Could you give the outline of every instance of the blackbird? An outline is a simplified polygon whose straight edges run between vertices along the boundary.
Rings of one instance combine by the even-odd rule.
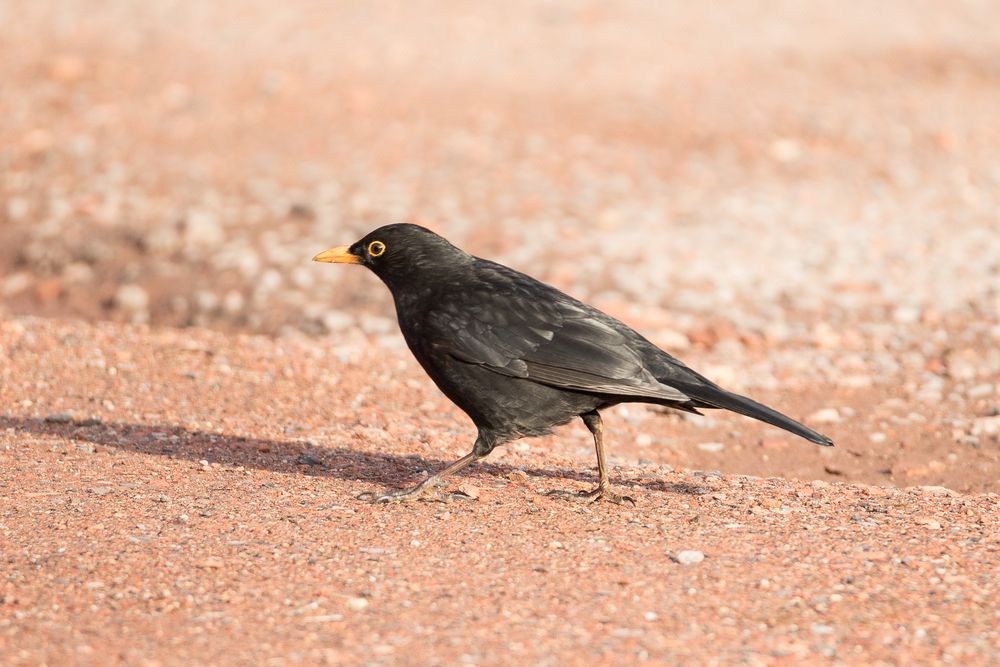
[[[442,392],[470,417],[479,431],[471,452],[412,488],[360,496],[377,503],[419,499],[444,478],[487,456],[495,447],[519,438],[550,433],[552,428],[579,416],[593,435],[600,479],[596,488],[582,493],[551,492],[565,497],[616,502],[633,501],[612,491],[607,470],[600,410],[624,402],[652,403],[701,415],[699,409],[724,408],[786,430],[819,445],[832,446],[831,439],[760,403],[726,390],[691,369],[618,320],[554,288],[509,267],[468,254],[426,228],[411,224],[394,224],[378,228],[351,245],[332,248],[313,257],[314,261],[365,265],[381,279],[392,293],[400,329],[413,355]]]

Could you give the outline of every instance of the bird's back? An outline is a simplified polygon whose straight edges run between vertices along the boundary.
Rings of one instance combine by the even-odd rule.
[[[625,324],[521,272],[490,261],[478,259],[460,272],[439,271],[432,288],[411,289],[396,295],[400,326],[415,356],[430,363],[446,358],[483,367],[499,375],[530,380],[563,389],[601,395],[651,399],[668,402],[685,402],[688,397],[657,380],[657,376],[680,375],[687,369],[684,365],[658,348]],[[700,376],[690,373],[689,381],[697,381]]]

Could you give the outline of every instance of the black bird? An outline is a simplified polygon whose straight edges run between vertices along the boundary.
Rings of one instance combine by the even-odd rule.
[[[564,496],[617,502],[632,501],[612,491],[607,471],[599,410],[624,402],[652,403],[698,414],[702,408],[725,408],[786,430],[819,445],[832,446],[831,439],[751,399],[728,392],[662,350],[622,322],[516,270],[469,254],[427,229],[413,224],[394,224],[378,228],[350,246],[336,247],[316,255],[313,261],[360,264],[374,272],[392,293],[402,334],[418,362],[447,397],[468,414],[479,430],[471,452],[411,489],[361,496],[377,503],[414,500],[444,478],[488,455],[497,446],[522,437],[548,434],[552,428],[580,417],[594,436],[600,481],[595,489],[577,494],[554,492]]]

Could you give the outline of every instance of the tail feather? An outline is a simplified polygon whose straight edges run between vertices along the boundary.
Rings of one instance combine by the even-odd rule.
[[[833,440],[772,409],[751,399],[711,385],[691,385],[672,382],[670,383],[693,399],[695,406],[727,409],[786,430],[816,444],[824,446],[833,446]]]

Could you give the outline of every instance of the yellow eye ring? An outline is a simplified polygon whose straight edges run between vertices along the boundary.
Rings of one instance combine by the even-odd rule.
[[[382,255],[385,252],[386,248],[385,244],[380,241],[371,241],[367,247],[368,254],[373,257],[377,257]]]

